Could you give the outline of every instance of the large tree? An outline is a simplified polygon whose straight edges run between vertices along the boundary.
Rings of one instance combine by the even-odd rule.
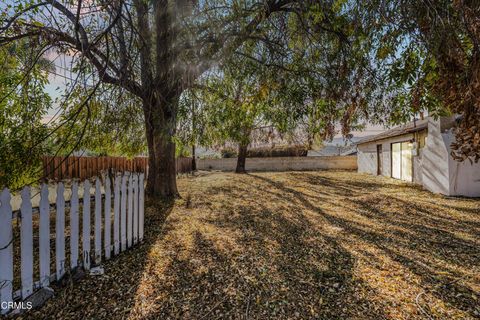
[[[357,32],[363,32],[361,17],[350,14],[354,8],[344,1],[253,0],[215,1],[156,1],[138,0],[84,1],[40,0],[36,1],[19,1],[13,6],[6,6],[1,16],[0,43],[7,43],[26,37],[36,37],[44,47],[50,47],[71,57],[76,73],[91,74],[88,78],[91,86],[95,80],[122,88],[138,98],[142,105],[149,156],[149,174],[147,188],[151,196],[173,196],[177,194],[175,175],[175,145],[172,138],[175,134],[178,105],[181,94],[193,85],[202,74],[223,59],[232,55],[247,39],[267,44],[271,50],[279,53],[278,64],[292,57],[280,54],[285,50],[301,44],[296,36],[302,29],[308,40],[315,42],[315,34],[330,34],[340,41],[348,42],[351,35]]]

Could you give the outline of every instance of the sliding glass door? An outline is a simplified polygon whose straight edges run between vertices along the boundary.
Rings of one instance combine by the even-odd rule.
[[[413,179],[413,158],[412,151],[413,147],[412,143],[408,142],[401,142],[399,143],[394,143],[391,145],[392,155],[392,177],[398,179],[411,182]]]

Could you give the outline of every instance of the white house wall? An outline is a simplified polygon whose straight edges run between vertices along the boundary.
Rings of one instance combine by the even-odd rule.
[[[369,143],[367,144],[358,145],[357,154],[358,172],[371,174],[376,175],[377,173],[377,164],[376,143]]]
[[[414,182],[419,184],[423,184],[423,166],[424,148],[420,148],[419,150],[418,148],[418,154],[417,156],[413,156],[413,180]]]
[[[421,184],[429,191],[446,195],[457,196],[480,197],[480,162],[471,164],[468,160],[461,163],[456,161],[450,156],[451,150],[450,146],[454,139],[454,133],[447,129],[452,126],[452,118],[441,118],[437,120],[429,119],[428,128],[428,134],[425,147],[419,150],[419,154],[413,157],[413,164],[414,168],[413,177],[414,182]],[[400,142],[413,139],[413,134],[408,134],[391,138],[358,145],[358,171],[375,175],[377,174],[377,144],[382,144],[383,162],[383,169],[382,173],[384,176],[391,177],[391,143]]]
[[[428,125],[428,134],[425,148],[424,149],[422,163],[423,161],[423,168],[422,183],[425,188],[432,192],[448,195],[450,194],[449,179],[450,179],[448,158],[449,158],[449,154],[446,142],[444,140],[440,130],[439,120],[435,120],[431,118]]]
[[[463,162],[455,161],[450,155],[449,160],[449,166],[450,182],[449,186],[450,190],[449,195],[458,195],[470,197],[480,197],[480,163],[471,163],[467,160]],[[442,134],[444,140],[448,149],[449,155],[451,150],[450,145],[455,139],[454,135],[451,131]]]
[[[377,175],[377,145],[380,144],[382,145],[382,154],[383,158],[382,165],[382,175],[387,177],[391,177],[391,144],[393,143],[402,142],[410,140],[414,138],[413,134],[407,134],[398,136],[377,141],[373,141],[368,143],[358,145],[358,151],[357,155],[358,165],[358,171],[363,173],[367,173]],[[414,176],[415,174],[415,168],[414,166]]]

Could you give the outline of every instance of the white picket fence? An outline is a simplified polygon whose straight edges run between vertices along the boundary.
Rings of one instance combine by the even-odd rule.
[[[9,313],[6,303],[29,297],[36,289],[48,286],[51,281],[59,280],[70,270],[80,266],[89,271],[91,264],[91,256],[98,265],[103,258],[107,260],[143,240],[144,230],[144,174],[126,173],[114,177],[113,200],[113,209],[110,179],[105,178],[104,193],[103,197],[100,177],[95,179],[95,190],[94,197],[90,195],[91,185],[89,179],[83,182],[84,190],[83,199],[79,198],[79,182],[73,181],[71,185],[71,195],[69,203],[69,253],[70,259],[66,262],[66,235],[65,216],[66,202],[64,194],[65,187],[62,182],[57,184],[55,205],[49,203],[49,189],[47,184],[43,184],[40,189],[40,199],[38,210],[33,211],[31,197],[31,187],[25,187],[21,192],[21,203],[19,215],[20,225],[20,257],[14,257],[14,248],[18,245],[13,232],[15,214],[12,210],[10,190],[4,189],[0,195],[0,300],[2,306],[1,314]],[[55,258],[55,273],[51,275],[51,239],[50,210],[55,210]],[[20,288],[14,288],[14,258],[17,265],[20,259]],[[38,241],[38,274],[34,276],[34,236]],[[94,202],[93,223],[93,255],[91,251],[92,230],[91,215],[91,205],[92,197]],[[80,207],[82,211],[82,246],[80,252],[80,223]],[[38,221],[38,228],[33,228],[33,221]],[[39,214],[38,219],[32,219],[34,214]],[[34,230],[38,230],[38,235],[34,235]]]

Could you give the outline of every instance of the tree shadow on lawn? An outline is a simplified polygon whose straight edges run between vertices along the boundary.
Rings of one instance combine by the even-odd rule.
[[[430,296],[445,303],[449,310],[462,310],[466,316],[475,317],[475,292],[461,279],[463,263],[469,268],[480,265],[478,254],[469,255],[472,249],[475,227],[465,228],[466,238],[461,238],[449,230],[464,226],[461,221],[447,221],[446,214],[432,208],[419,207],[417,211],[398,197],[379,195],[398,205],[396,211],[385,210],[377,205],[381,184],[354,181],[351,186],[343,180],[316,173],[280,174],[290,179],[288,184],[274,180],[263,174],[235,176],[235,182],[225,187],[222,182],[194,192],[190,207],[177,204],[171,216],[172,205],[155,210],[149,208],[145,224],[146,236],[143,244],[105,263],[105,277],[89,276],[70,287],[58,290],[57,296],[38,312],[26,314],[31,318],[40,319],[319,319],[375,319],[420,317],[413,298],[424,289],[426,293],[420,302],[430,302]],[[414,290],[412,300],[392,303],[377,288],[358,276],[359,256],[365,258],[378,269],[385,268],[385,257],[399,264],[401,273],[410,272],[420,279],[420,285],[405,288]]]
[[[360,280],[353,279],[351,273],[354,262],[350,254],[329,237],[318,234],[306,220],[302,219],[301,214],[293,219],[285,217],[255,203],[250,206],[236,206],[238,214],[220,214],[215,217],[203,219],[204,223],[216,227],[219,233],[228,234],[233,243],[229,247],[213,234],[196,231],[194,237],[194,245],[186,257],[175,256],[164,273],[169,282],[159,283],[152,295],[158,297],[168,291],[168,297],[160,304],[158,309],[148,314],[144,319],[351,319],[367,318],[384,319],[384,315],[380,309],[369,308],[369,303],[354,291]]]
[[[343,196],[352,196],[352,199],[345,198],[334,204],[346,211],[354,211],[354,214],[362,216],[375,226],[365,225],[360,219],[356,220],[353,215],[345,217],[340,214],[333,214],[309,202],[311,197],[288,187],[281,183],[262,176],[251,175],[256,179],[266,182],[272,186],[298,198],[298,203],[303,204],[305,208],[316,212],[329,223],[344,230],[349,237],[358,237],[372,246],[376,247],[393,260],[412,272],[421,279],[421,288],[446,304],[447,308],[455,308],[461,310],[471,317],[478,317],[480,313],[479,303],[480,299],[479,293],[472,289],[472,284],[478,287],[480,283],[471,280],[475,278],[474,270],[478,270],[480,263],[480,253],[478,249],[478,241],[473,241],[455,236],[454,231],[464,232],[469,239],[478,239],[479,232],[477,223],[464,222],[452,216],[448,219],[448,213],[444,213],[440,205],[433,208],[426,209],[414,203],[413,198],[408,201],[386,195],[364,197],[365,193],[372,190],[357,189],[358,185],[353,183],[354,187],[349,189],[347,184],[340,185],[339,194]],[[337,182],[330,182],[328,178],[322,177],[305,177],[331,189],[332,195],[336,194],[335,190]],[[378,203],[386,200],[397,205],[394,211],[378,209]],[[469,285],[464,283],[470,279]],[[330,202],[326,198],[322,201]],[[469,210],[466,214],[473,214]]]
[[[240,181],[232,187],[209,187],[206,193],[192,199],[193,205],[201,207],[199,211],[187,213],[192,215],[188,221],[193,225],[190,235],[185,235],[182,231],[174,241],[168,241],[168,251],[177,253],[166,257],[169,261],[161,272],[161,280],[152,285],[147,298],[154,297],[158,299],[147,311],[136,317],[144,319],[386,319],[380,304],[373,305],[363,297],[367,291],[374,291],[359,280],[353,277],[354,259],[334,238],[319,232],[304,216],[302,210],[293,210],[283,192],[273,195],[261,190],[262,198],[244,197],[252,187]],[[278,211],[267,204],[275,200],[283,207]],[[221,204],[210,211],[205,208],[213,204]],[[177,211],[175,216],[182,214]]]
[[[207,303],[201,302],[193,302],[188,310],[200,310],[206,305],[215,307],[215,311],[204,310],[198,314],[199,318],[208,314],[213,317],[240,319],[246,318],[257,319],[307,319],[311,318],[324,319],[367,318],[381,319],[386,318],[378,304],[374,306],[362,296],[366,293],[355,290],[374,291],[359,280],[352,277],[352,271],[355,262],[350,253],[343,248],[333,237],[323,234],[304,217],[302,210],[288,211],[292,199],[283,191],[279,193],[264,191],[264,197],[259,198],[251,197],[248,203],[236,202],[252,187],[245,183],[238,183],[232,188],[220,188],[228,200],[224,202],[216,215],[202,218],[202,222],[215,227],[219,233],[228,234],[235,244],[229,249],[219,248],[219,239],[213,240],[205,239],[205,235],[197,233],[196,249],[205,254],[200,264],[208,267],[208,274],[227,275],[228,280],[222,277],[205,281],[201,278],[185,280],[195,274],[195,267],[190,264],[187,259],[181,264],[187,269],[179,274],[178,263],[174,263],[170,269],[178,278],[178,283],[207,283],[217,290],[228,292],[232,288],[235,293],[234,299],[225,296],[226,301],[214,299]],[[212,297],[208,293],[208,284],[199,289],[201,298]],[[266,204],[276,201],[282,210],[276,210]],[[208,197],[217,195],[219,190],[210,187]],[[182,318],[198,318],[190,314],[181,314]],[[302,194],[291,190],[298,198]],[[164,310],[160,315],[165,316],[169,313]],[[219,262],[212,265],[211,260]],[[202,254],[195,254],[196,259]]]
[[[131,310],[138,300],[137,291],[147,264],[149,252],[152,246],[168,232],[164,222],[172,210],[174,203],[166,203],[155,207],[147,203],[145,215],[145,234],[143,243],[137,245],[119,254],[108,261],[101,261],[106,273],[102,276],[87,276],[76,282],[68,281],[65,285],[51,284],[55,292],[55,296],[39,309],[30,311],[23,315],[22,319],[127,319]]]

